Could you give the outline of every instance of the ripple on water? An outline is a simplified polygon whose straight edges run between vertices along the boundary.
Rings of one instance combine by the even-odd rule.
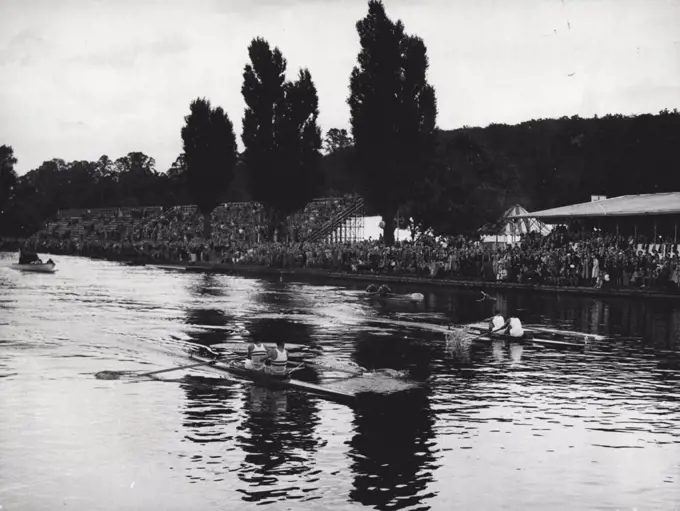
[[[564,509],[669,508],[679,501],[680,455],[680,359],[672,332],[680,329],[680,312],[659,304],[498,293],[500,303],[523,310],[523,322],[617,336],[593,340],[584,351],[474,342],[459,350],[448,350],[443,335],[449,323],[477,322],[483,315],[475,291],[417,290],[427,295],[424,304],[414,307],[366,301],[362,289],[160,271],[59,256],[60,272],[43,279],[0,270],[0,457],[3,461],[3,503],[8,509],[25,505],[40,509],[53,507],[54,498],[68,494],[85,509],[243,509],[266,504],[301,509],[346,509],[355,505],[381,509],[449,509],[452,502],[465,509]],[[273,340],[282,338],[296,347],[313,345],[323,348],[317,360],[412,372],[418,381],[433,376],[425,386],[387,380],[388,395],[370,395],[353,409],[293,391],[271,391],[199,369],[162,375],[166,381],[97,381],[92,375],[101,370],[149,371],[188,364],[187,353],[202,344],[238,349],[243,340],[231,332],[246,327]],[[346,389],[375,390],[380,377],[334,384]],[[326,380],[331,372],[304,370],[304,378]],[[667,338],[660,338],[648,325],[664,323]]]

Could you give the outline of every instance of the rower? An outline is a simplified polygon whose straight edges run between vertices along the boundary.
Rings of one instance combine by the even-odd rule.
[[[385,283],[378,288],[378,294],[382,297],[384,297],[393,292],[392,291]]]
[[[286,376],[286,369],[288,358],[288,353],[285,347],[285,343],[282,339],[276,342],[276,347],[269,350],[268,357],[270,364],[268,372],[273,375],[280,376]]]
[[[245,362],[244,367],[247,369],[258,371],[263,371],[265,367],[264,363],[267,357],[267,351],[265,347],[259,339],[254,339],[253,342],[248,345],[248,357]]]
[[[505,324],[505,320],[500,313],[499,309],[495,308],[494,311],[494,315],[491,319],[489,323],[489,330],[490,332],[499,330],[503,328]]]
[[[369,284],[366,289],[365,291],[368,293],[374,293],[378,291],[378,288],[376,284]]]
[[[19,260],[19,264],[30,264],[36,262],[41,262],[36,252],[23,251],[25,250],[20,249]]]
[[[506,329],[504,334],[509,335],[512,337],[519,338],[524,336],[524,331],[521,322],[517,316],[511,315],[503,326]]]

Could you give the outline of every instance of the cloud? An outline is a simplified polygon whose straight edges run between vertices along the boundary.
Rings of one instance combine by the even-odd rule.
[[[30,30],[23,30],[11,38],[4,49],[0,50],[0,66],[15,64],[23,67],[32,63],[38,55],[47,53],[47,45],[42,37]]]
[[[118,69],[134,67],[138,59],[149,57],[155,59],[177,55],[188,51],[191,46],[185,38],[179,35],[167,35],[150,41],[134,42],[99,52],[95,52],[77,55],[66,58],[65,61],[69,63],[84,64],[92,66],[109,67]]]
[[[80,120],[76,121],[62,120],[59,120],[63,127],[71,129],[81,129],[86,127],[88,125],[83,121]]]

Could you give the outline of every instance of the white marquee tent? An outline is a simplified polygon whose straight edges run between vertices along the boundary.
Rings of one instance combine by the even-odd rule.
[[[502,216],[499,222],[499,228],[497,233],[483,235],[482,240],[486,243],[495,243],[512,244],[520,241],[520,236],[532,232],[536,232],[545,235],[551,231],[553,227],[544,223],[537,219],[529,217],[521,218],[512,218],[521,215],[529,215],[526,209],[519,205],[514,205],[507,210]]]

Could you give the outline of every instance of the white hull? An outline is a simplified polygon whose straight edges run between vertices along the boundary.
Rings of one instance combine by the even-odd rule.
[[[30,272],[45,273],[53,273],[57,271],[55,268],[55,264],[18,264],[16,263],[9,266],[13,269],[20,271]]]

